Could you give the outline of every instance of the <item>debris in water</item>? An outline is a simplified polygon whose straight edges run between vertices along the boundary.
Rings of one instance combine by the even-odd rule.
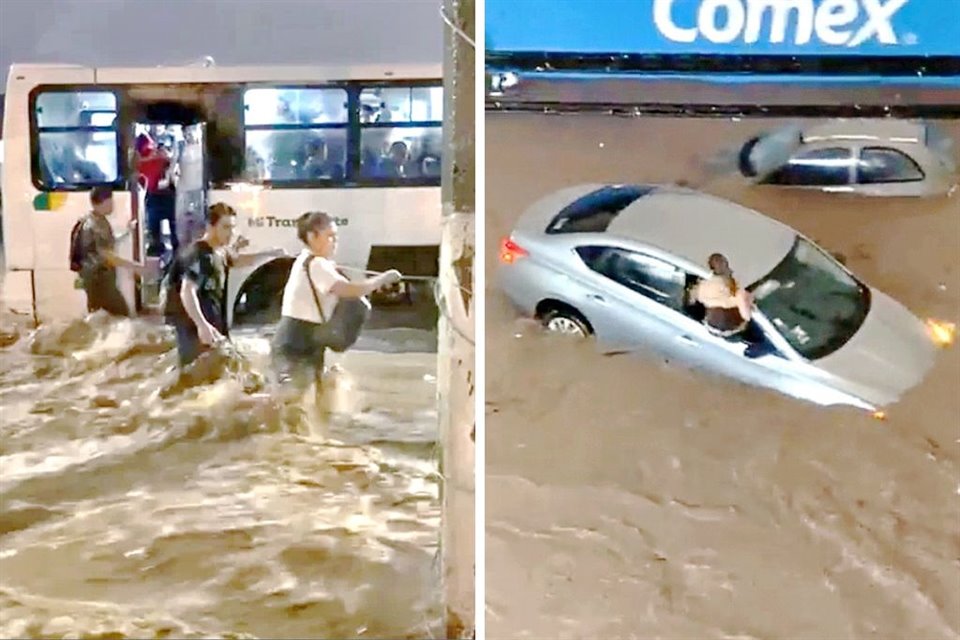
[[[91,405],[96,408],[116,408],[120,406],[116,399],[107,395],[101,394],[92,398]]]

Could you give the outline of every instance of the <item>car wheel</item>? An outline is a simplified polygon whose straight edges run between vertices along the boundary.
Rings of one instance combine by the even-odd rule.
[[[587,322],[578,314],[570,310],[558,309],[554,309],[549,311],[542,316],[541,321],[545,329],[553,333],[582,337],[588,337],[592,332]]]

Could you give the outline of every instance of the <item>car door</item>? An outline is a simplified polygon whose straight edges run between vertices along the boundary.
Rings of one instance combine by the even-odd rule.
[[[806,148],[797,153],[780,169],[772,173],[763,180],[764,184],[806,188],[816,188],[827,191],[850,191],[852,186],[855,161],[851,147]]]
[[[683,304],[686,273],[675,266],[647,253],[617,247],[595,246],[577,246],[576,253],[588,268],[595,287],[586,296],[581,309],[593,326],[598,339],[612,348],[649,348],[664,354],[675,355],[683,350],[679,342],[682,331],[676,324],[676,317]]]
[[[869,146],[860,149],[856,168],[856,188],[858,192],[869,195],[888,196],[909,196],[922,194],[925,175],[919,164],[911,157],[899,150],[887,147]]]
[[[753,386],[768,388],[793,397],[824,405],[857,403],[853,397],[836,388],[831,378],[809,362],[797,356],[769,322],[759,314],[753,317],[753,339],[762,339],[761,348],[750,356],[747,350],[748,344],[747,340],[721,338],[710,333],[703,324],[685,316],[680,325],[683,330],[680,345],[696,345],[684,359],[712,373],[728,377]]]
[[[747,349],[750,345],[746,338],[723,338],[711,333],[703,323],[686,316],[677,323],[681,330],[680,345],[696,345],[696,353],[690,359],[712,372],[735,378],[746,383],[777,387],[781,384],[776,378],[782,376],[793,378],[796,374],[796,367],[790,365],[790,360],[784,356],[776,342],[770,338],[764,326],[754,320],[750,330],[752,339],[761,341],[760,348],[752,355],[747,356]]]

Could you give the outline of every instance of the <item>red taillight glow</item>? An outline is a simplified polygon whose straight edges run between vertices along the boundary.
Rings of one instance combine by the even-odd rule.
[[[502,263],[507,264],[514,264],[518,259],[529,255],[527,251],[514,242],[511,238],[506,237],[501,240],[500,247],[499,258]]]

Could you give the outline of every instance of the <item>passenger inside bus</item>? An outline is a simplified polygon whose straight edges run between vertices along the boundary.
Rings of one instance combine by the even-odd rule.
[[[171,136],[164,130],[152,125],[150,131],[156,139],[144,131],[137,136],[135,143],[137,180],[146,192],[145,202],[147,223],[147,242],[146,255],[152,257],[160,257],[166,252],[162,235],[162,223],[165,219],[169,226],[172,253],[176,253],[179,245],[176,228],[176,193],[173,177],[175,166],[175,159],[172,154],[173,141]]]
[[[265,148],[271,151],[266,161],[266,166],[269,179],[276,180],[297,180],[299,171],[305,161],[305,145],[303,144],[301,131],[278,130],[269,134],[267,138]],[[277,106],[278,118],[281,124],[297,124],[296,116],[286,100],[280,99]]]
[[[98,164],[87,156],[96,144],[92,131],[79,130],[66,134],[70,139],[58,144],[49,139],[41,140],[41,169],[44,174],[44,179],[50,184],[100,183],[109,181],[108,177]],[[78,114],[78,127],[92,127],[92,113],[85,111]]]
[[[402,178],[407,177],[410,169],[409,165],[410,156],[407,144],[402,141],[396,141],[391,144],[387,153],[380,161],[377,174],[381,177],[396,178]]]
[[[389,109],[385,103],[381,101],[376,103],[364,102],[360,108],[360,120],[361,124],[366,124],[383,122],[387,122],[391,120],[391,114]]]
[[[163,124],[157,124],[149,126],[149,135],[159,148],[171,156],[175,157],[180,148],[171,127]]]
[[[421,177],[439,177],[441,172],[441,155],[440,150],[441,138],[440,134],[430,129],[426,129],[423,136],[420,140],[419,150],[416,155],[416,166]]]
[[[326,141],[321,138],[314,138],[307,142],[306,159],[302,167],[302,179],[323,179],[342,180],[344,176],[344,166],[330,160]]]
[[[254,182],[260,182],[267,179],[267,172],[266,163],[264,159],[253,146],[248,146],[246,150],[245,171],[245,179]]]
[[[368,135],[364,139],[363,160],[361,166],[363,177],[394,179],[415,178],[430,175],[439,175],[439,158],[428,154],[422,154],[415,162],[408,142],[403,140],[395,140],[387,146],[385,141],[381,146],[386,146],[386,151],[382,152],[377,148],[368,145],[378,139]],[[426,173],[425,169],[436,173]],[[416,139],[409,142],[416,143]]]

